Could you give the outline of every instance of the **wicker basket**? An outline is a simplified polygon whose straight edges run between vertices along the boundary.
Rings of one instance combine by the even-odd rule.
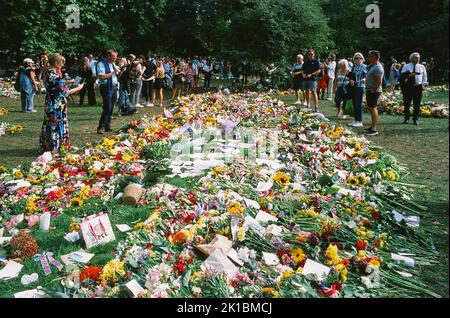
[[[141,185],[140,184],[132,183],[125,187],[124,191],[123,192],[122,203],[126,205],[133,206],[135,206],[139,201],[143,193],[143,189]]]

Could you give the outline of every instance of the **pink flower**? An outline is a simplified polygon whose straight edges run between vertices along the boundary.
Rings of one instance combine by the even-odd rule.
[[[31,216],[26,216],[25,219],[27,222],[29,227],[33,227],[35,225],[40,221],[40,217],[36,215],[29,215]]]

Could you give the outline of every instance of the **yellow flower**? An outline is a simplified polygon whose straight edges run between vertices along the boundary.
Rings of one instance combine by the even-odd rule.
[[[283,172],[278,172],[273,176],[272,180],[278,184],[278,185],[283,186],[283,187],[288,185],[290,182],[290,177]]]
[[[122,278],[126,273],[124,269],[124,262],[115,259],[110,261],[104,266],[100,275],[100,280],[103,286],[107,285],[109,282],[113,285],[115,285],[118,279],[118,278]]]
[[[386,178],[391,181],[395,181],[396,179],[396,175],[394,171],[390,170],[389,169],[386,173]]]
[[[71,222],[69,225],[69,232],[75,232],[73,231],[77,232],[80,231],[80,224],[79,226],[77,219],[72,217]]]
[[[83,205],[83,201],[82,199],[77,197],[73,197],[70,201],[70,206],[73,207],[79,208],[80,207]]]
[[[240,227],[238,230],[237,235],[238,241],[242,242],[243,241],[245,240],[246,234],[244,227]]]
[[[3,173],[5,173],[7,170],[8,169],[4,166],[0,166],[0,174]]]
[[[306,257],[304,252],[302,248],[299,247],[293,251],[292,251],[291,255],[296,263],[299,263],[303,261]]]
[[[24,174],[21,170],[17,170],[16,172],[15,170],[14,177],[16,179],[20,179],[24,178]]]
[[[141,222],[137,223],[134,227],[134,229],[137,229],[135,230],[139,229],[144,226],[144,222]]]
[[[244,213],[245,209],[243,206],[241,206],[240,202],[236,201],[234,201],[229,204],[229,206],[228,213],[236,215],[241,215]]]
[[[357,177],[353,176],[351,176],[347,179],[347,183],[348,183],[353,186],[357,186],[359,185],[359,181]]]
[[[35,202],[38,198],[36,195],[32,195],[28,200],[27,202],[26,209],[27,212],[30,213],[38,211],[38,208]]]
[[[340,263],[341,261],[340,257],[338,255],[338,249],[336,245],[330,244],[327,249],[325,253],[325,254],[327,258],[328,259],[327,264],[331,266],[332,265],[336,265]]]
[[[370,265],[375,268],[379,268],[380,266],[380,262],[378,260],[374,259],[373,259],[369,262],[369,266]]]
[[[74,165],[78,162],[77,161],[73,156],[68,156],[66,159],[66,163],[70,165]]]

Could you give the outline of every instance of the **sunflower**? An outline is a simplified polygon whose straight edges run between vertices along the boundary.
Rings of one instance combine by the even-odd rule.
[[[66,158],[66,162],[68,165],[72,165],[72,166],[76,164],[77,162],[75,158],[73,157],[68,157]]]
[[[81,207],[83,205],[83,201],[82,199],[77,197],[73,197],[70,201],[70,206],[75,207]]]
[[[299,248],[296,249],[292,251],[291,255],[296,263],[299,263],[306,259],[305,253],[304,253],[303,249],[299,247]]]
[[[358,186],[359,184],[359,180],[358,178],[354,176],[350,176],[347,180],[347,184],[348,183],[353,186]]]
[[[0,166],[0,174],[3,173],[5,173],[7,170],[8,169],[4,166]]]
[[[283,172],[277,172],[273,177],[272,179],[279,185],[285,187],[283,186],[287,186],[290,182],[290,177]]]
[[[16,179],[20,179],[24,178],[24,174],[21,170],[17,170],[16,172],[15,170],[14,177]]]

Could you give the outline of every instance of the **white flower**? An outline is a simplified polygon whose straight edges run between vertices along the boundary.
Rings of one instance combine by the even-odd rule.
[[[200,297],[202,292],[201,288],[195,286],[192,288],[192,292],[195,297]]]
[[[282,233],[283,229],[283,228],[277,225],[273,224],[272,224],[268,226],[266,230],[266,234],[272,236],[278,236]]]
[[[238,256],[244,263],[247,263],[249,261],[250,257],[250,250],[246,247],[242,247],[237,250]]]

